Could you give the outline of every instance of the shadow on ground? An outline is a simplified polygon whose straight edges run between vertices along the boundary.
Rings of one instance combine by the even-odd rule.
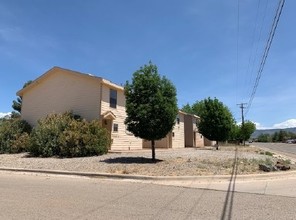
[[[235,155],[233,164],[231,177],[229,181],[229,184],[227,192],[221,217],[221,220],[230,220],[232,219],[232,215],[234,200],[234,195],[236,183],[236,179],[238,170],[238,149],[236,146],[235,151]]]
[[[156,159],[153,162],[151,158],[139,157],[118,157],[114,158],[111,158],[99,161],[102,162],[112,164],[118,163],[121,164],[137,164],[135,163],[142,164],[151,164],[155,163],[162,162],[162,160]]]

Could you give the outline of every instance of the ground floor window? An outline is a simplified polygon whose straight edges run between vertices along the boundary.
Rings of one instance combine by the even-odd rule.
[[[118,124],[113,124],[113,132],[118,132]]]

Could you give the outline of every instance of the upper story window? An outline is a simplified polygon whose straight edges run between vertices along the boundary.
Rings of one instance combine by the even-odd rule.
[[[112,89],[110,89],[110,98],[109,103],[110,101],[110,107],[115,108],[116,108],[117,104],[117,91]]]

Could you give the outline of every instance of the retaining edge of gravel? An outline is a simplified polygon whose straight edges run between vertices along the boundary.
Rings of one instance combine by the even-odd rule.
[[[231,179],[231,175],[221,175],[199,176],[150,176],[140,175],[120,174],[104,173],[88,172],[66,171],[60,170],[30,169],[18,168],[0,167],[0,171],[18,172],[29,173],[49,174],[56,175],[77,176],[95,178],[121,179],[138,180],[142,180],[165,181],[187,180],[206,181],[227,181]],[[237,175],[235,176],[236,180],[244,181],[253,180],[263,180],[270,179],[287,178],[296,177],[296,171],[278,171],[274,172],[259,174],[251,174]]]

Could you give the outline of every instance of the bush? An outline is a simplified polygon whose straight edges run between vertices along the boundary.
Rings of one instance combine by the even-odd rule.
[[[27,150],[30,144],[30,137],[29,135],[32,129],[30,125],[25,121],[18,118],[13,118],[15,119],[6,119],[1,121],[0,126],[0,153],[18,153],[23,152]]]
[[[39,156],[48,157],[52,156],[69,157],[88,156],[99,155],[107,153],[110,140],[107,130],[101,127],[99,122],[97,121],[88,122],[70,113],[66,113],[62,114],[53,114],[49,115],[44,119],[39,121],[37,126],[32,130],[30,152],[33,156]]]

